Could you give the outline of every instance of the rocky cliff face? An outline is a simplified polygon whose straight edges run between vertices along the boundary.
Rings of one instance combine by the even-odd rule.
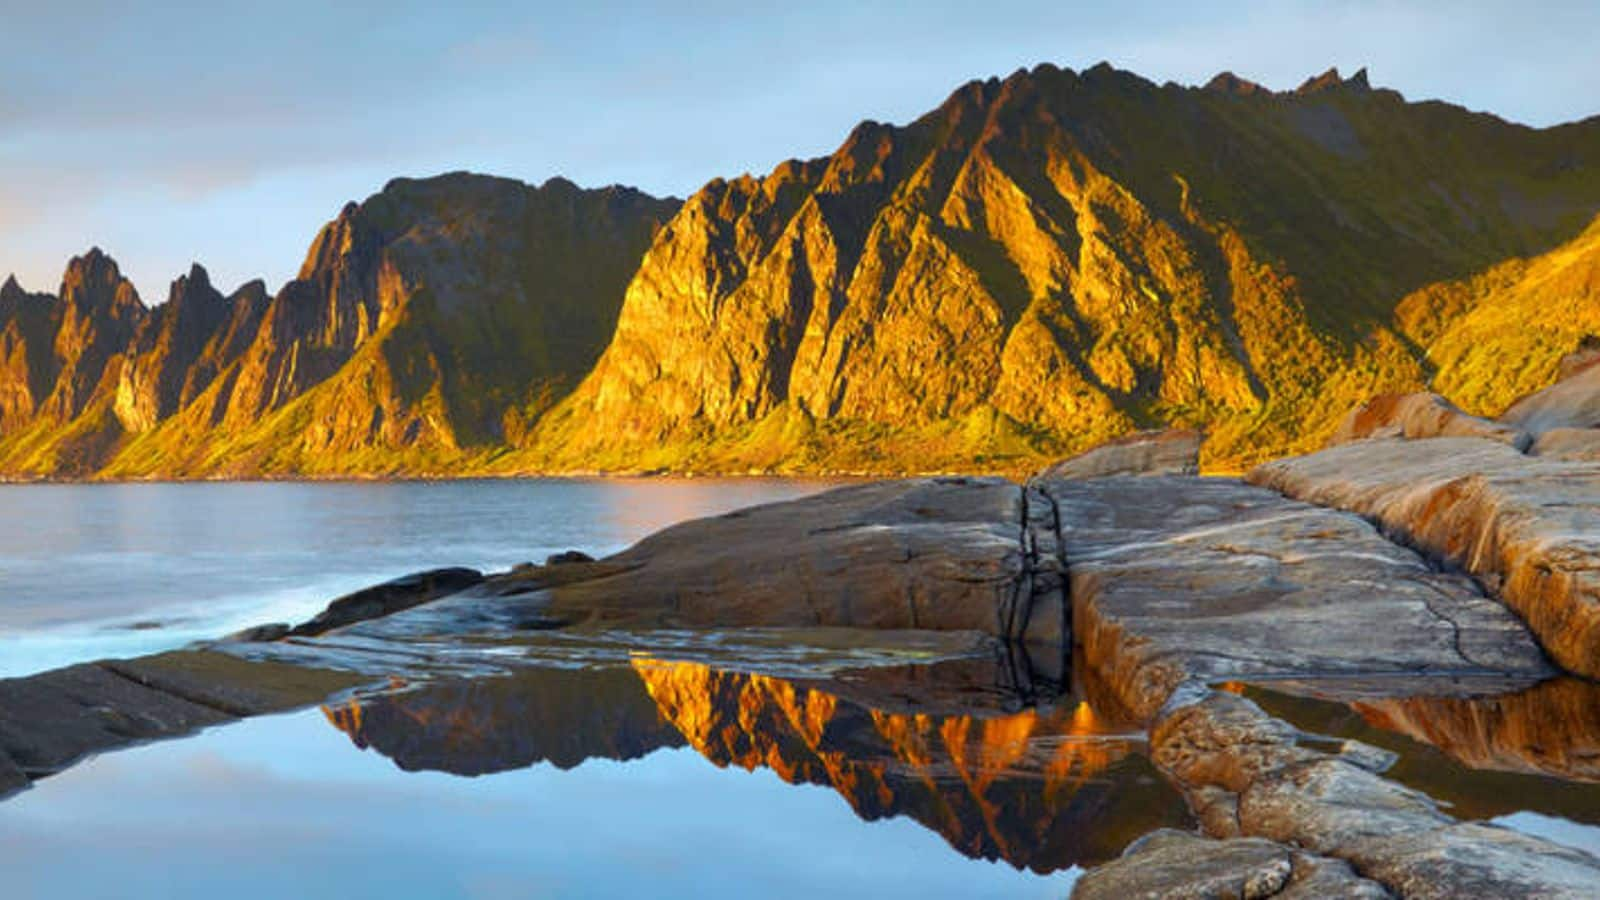
[[[784,164],[765,177],[713,182],[689,201],[649,251],[628,292],[616,336],[587,382],[545,423],[549,465],[651,468],[986,466],[1010,457],[1057,453],[1157,422],[1207,427],[1209,462],[1226,464],[1320,440],[1346,407],[1381,387],[1423,383],[1425,354],[1392,319],[1398,301],[1425,286],[1574,235],[1600,206],[1600,122],[1538,132],[1439,104],[1407,104],[1396,94],[1326,74],[1290,96],[1238,89],[1227,78],[1206,90],[1157,85],[1104,66],[1079,74],[1046,66],[1005,79],[968,84],[932,113],[904,128],[865,123],[830,158]]]
[[[1419,103],[1330,71],[1284,94],[1226,75],[1199,89],[1157,84],[1104,65],[1079,73],[1048,66],[962,87],[937,109],[904,127],[865,122],[830,157],[781,164],[768,175],[714,180],[681,206],[621,188],[586,192],[558,179],[540,187],[464,174],[394,182],[366,202],[348,206],[318,234],[296,279],[268,301],[259,287],[225,304],[196,272],[174,286],[175,313],[147,312],[99,253],[81,261],[57,304],[28,301],[13,284],[0,303],[0,470],[9,474],[198,475],[697,470],[1019,471],[1137,429],[1171,425],[1207,431],[1204,465],[1223,470],[1320,445],[1349,407],[1375,394],[1433,388],[1471,412],[1488,412],[1553,379],[1557,360],[1593,331],[1595,215],[1600,209],[1600,118],[1538,131],[1440,103]]]
[[[11,282],[0,309],[0,470],[22,475],[93,474],[117,476],[419,471],[445,470],[523,440],[527,424],[589,369],[610,335],[628,277],[657,229],[677,205],[622,188],[586,191],[558,178],[536,188],[511,180],[457,174],[419,181],[399,179],[362,204],[350,204],[318,234],[296,279],[271,298],[259,281],[223,298],[199,266],[174,283],[167,303],[148,310],[99,250],[70,266],[59,299],[26,295]]]

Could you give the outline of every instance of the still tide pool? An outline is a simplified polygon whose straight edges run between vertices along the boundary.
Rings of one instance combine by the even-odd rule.
[[[787,784],[770,769],[719,768],[690,748],[666,747],[629,762],[592,758],[567,771],[549,763],[472,778],[432,771],[404,772],[377,752],[357,750],[322,712],[314,710],[224,726],[197,737],[105,755],[49,779],[0,804],[0,869],[6,873],[6,897],[337,897],[795,897],[816,895],[890,897],[1064,897],[1078,874],[1076,866],[1047,876],[955,853],[940,835],[904,816],[864,822],[835,791],[821,786]]]
[[[0,677],[17,676],[86,660],[155,652],[264,622],[304,620],[340,594],[419,569],[458,565],[497,570],[572,548],[598,555],[613,552],[662,527],[683,520],[812,493],[834,484],[820,479],[539,479],[418,482],[180,483],[0,486]]]

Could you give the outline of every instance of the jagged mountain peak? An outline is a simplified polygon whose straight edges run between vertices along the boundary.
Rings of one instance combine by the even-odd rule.
[[[1211,463],[1239,464],[1307,444],[1376,383],[1415,389],[1425,377],[1424,340],[1397,337],[1395,304],[1408,293],[1556,246],[1600,210],[1600,128],[1523,129],[1443,103],[1413,103],[1334,69],[1282,93],[1224,72],[1201,88],[1158,84],[1104,62],[1081,72],[1046,64],[960,85],[941,105],[904,126],[864,120],[827,156],[782,161],[767,174],[713,179],[681,204],[617,186],[587,190],[558,175],[537,185],[465,171],[391,181],[320,227],[297,278],[271,298],[260,281],[235,290],[232,307],[198,301],[109,328],[82,328],[87,307],[38,303],[10,332],[28,334],[5,429],[45,408],[58,417],[103,415],[106,384],[118,391],[117,417],[137,443],[78,418],[108,475],[597,470],[1010,470],[1128,430],[1171,423],[1210,430]],[[71,296],[125,293],[113,262],[97,249],[74,261]],[[0,471],[68,471],[53,461],[17,460],[49,442],[11,442],[0,432]],[[213,288],[198,267],[173,284],[182,292]],[[70,376],[70,388],[45,405],[37,399]]]
[[[177,279],[174,283],[174,291],[176,292],[181,284],[184,289],[208,291],[212,290],[212,286],[209,273],[199,262],[193,262],[188,272]]]
[[[246,302],[247,303],[266,302],[270,296],[265,280],[257,278],[246,282],[227,297],[230,303]]]
[[[1274,93],[1271,90],[1254,81],[1243,78],[1230,71],[1225,70],[1219,73],[1204,85],[1204,89],[1208,91],[1245,96]]]
[[[96,246],[69,261],[63,275],[60,298],[68,304],[88,311],[103,310],[122,315],[144,311],[144,306],[134,285],[123,276],[117,263],[111,256]]]
[[[1343,79],[1337,67],[1331,67],[1326,71],[1305,80],[1293,93],[1298,96],[1307,96],[1335,89],[1342,89],[1360,92],[1370,91],[1371,87],[1368,74],[1368,70],[1364,67],[1348,79]]]

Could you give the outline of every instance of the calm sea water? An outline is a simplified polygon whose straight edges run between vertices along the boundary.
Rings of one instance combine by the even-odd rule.
[[[159,651],[263,622],[304,620],[342,593],[419,569],[449,564],[497,570],[570,548],[598,555],[616,551],[664,525],[756,503],[792,498],[826,488],[830,481],[784,479],[528,480],[371,483],[216,483],[0,486],[0,677],[15,676],[86,660]]]
[[[865,822],[832,788],[787,784],[769,769],[719,768],[690,748],[661,749],[631,763],[595,758],[567,771],[547,763],[473,779],[434,771],[402,772],[376,752],[361,752],[316,710],[238,723],[188,740],[166,742],[101,756],[0,803],[0,868],[6,872],[6,896],[16,898],[269,898],[788,897],[1061,898],[1069,893],[1077,868],[1043,876],[956,852],[939,833],[904,816]]]

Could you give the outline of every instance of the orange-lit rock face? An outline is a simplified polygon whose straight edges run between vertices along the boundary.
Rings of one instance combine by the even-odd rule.
[[[592,757],[628,760],[686,743],[716,765],[769,770],[788,783],[832,786],[864,820],[906,815],[945,837],[960,853],[1044,872],[1110,859],[1140,833],[1188,821],[1182,801],[1135,752],[1141,743],[1082,704],[990,716],[906,711],[917,697],[901,691],[893,711],[856,701],[857,685],[808,683],[716,670],[701,664],[640,660],[631,668],[588,670],[528,669],[506,677],[416,685],[324,708],[327,718],[361,747],[377,749],[406,770],[434,769],[472,776],[547,762],[566,769]]]
[[[676,726],[692,746],[717,765],[770,769],[788,782],[833,786],[863,819],[907,815],[942,834],[961,853],[1045,872],[1111,857],[1130,839],[1162,822],[1183,820],[1181,802],[1148,776],[1124,777],[1144,769],[1142,758],[1132,755],[1138,744],[1099,719],[1085,703],[1049,712],[1031,710],[995,717],[885,711],[859,705],[824,689],[769,677],[719,671],[700,664],[641,660],[634,666],[665,718]]]

